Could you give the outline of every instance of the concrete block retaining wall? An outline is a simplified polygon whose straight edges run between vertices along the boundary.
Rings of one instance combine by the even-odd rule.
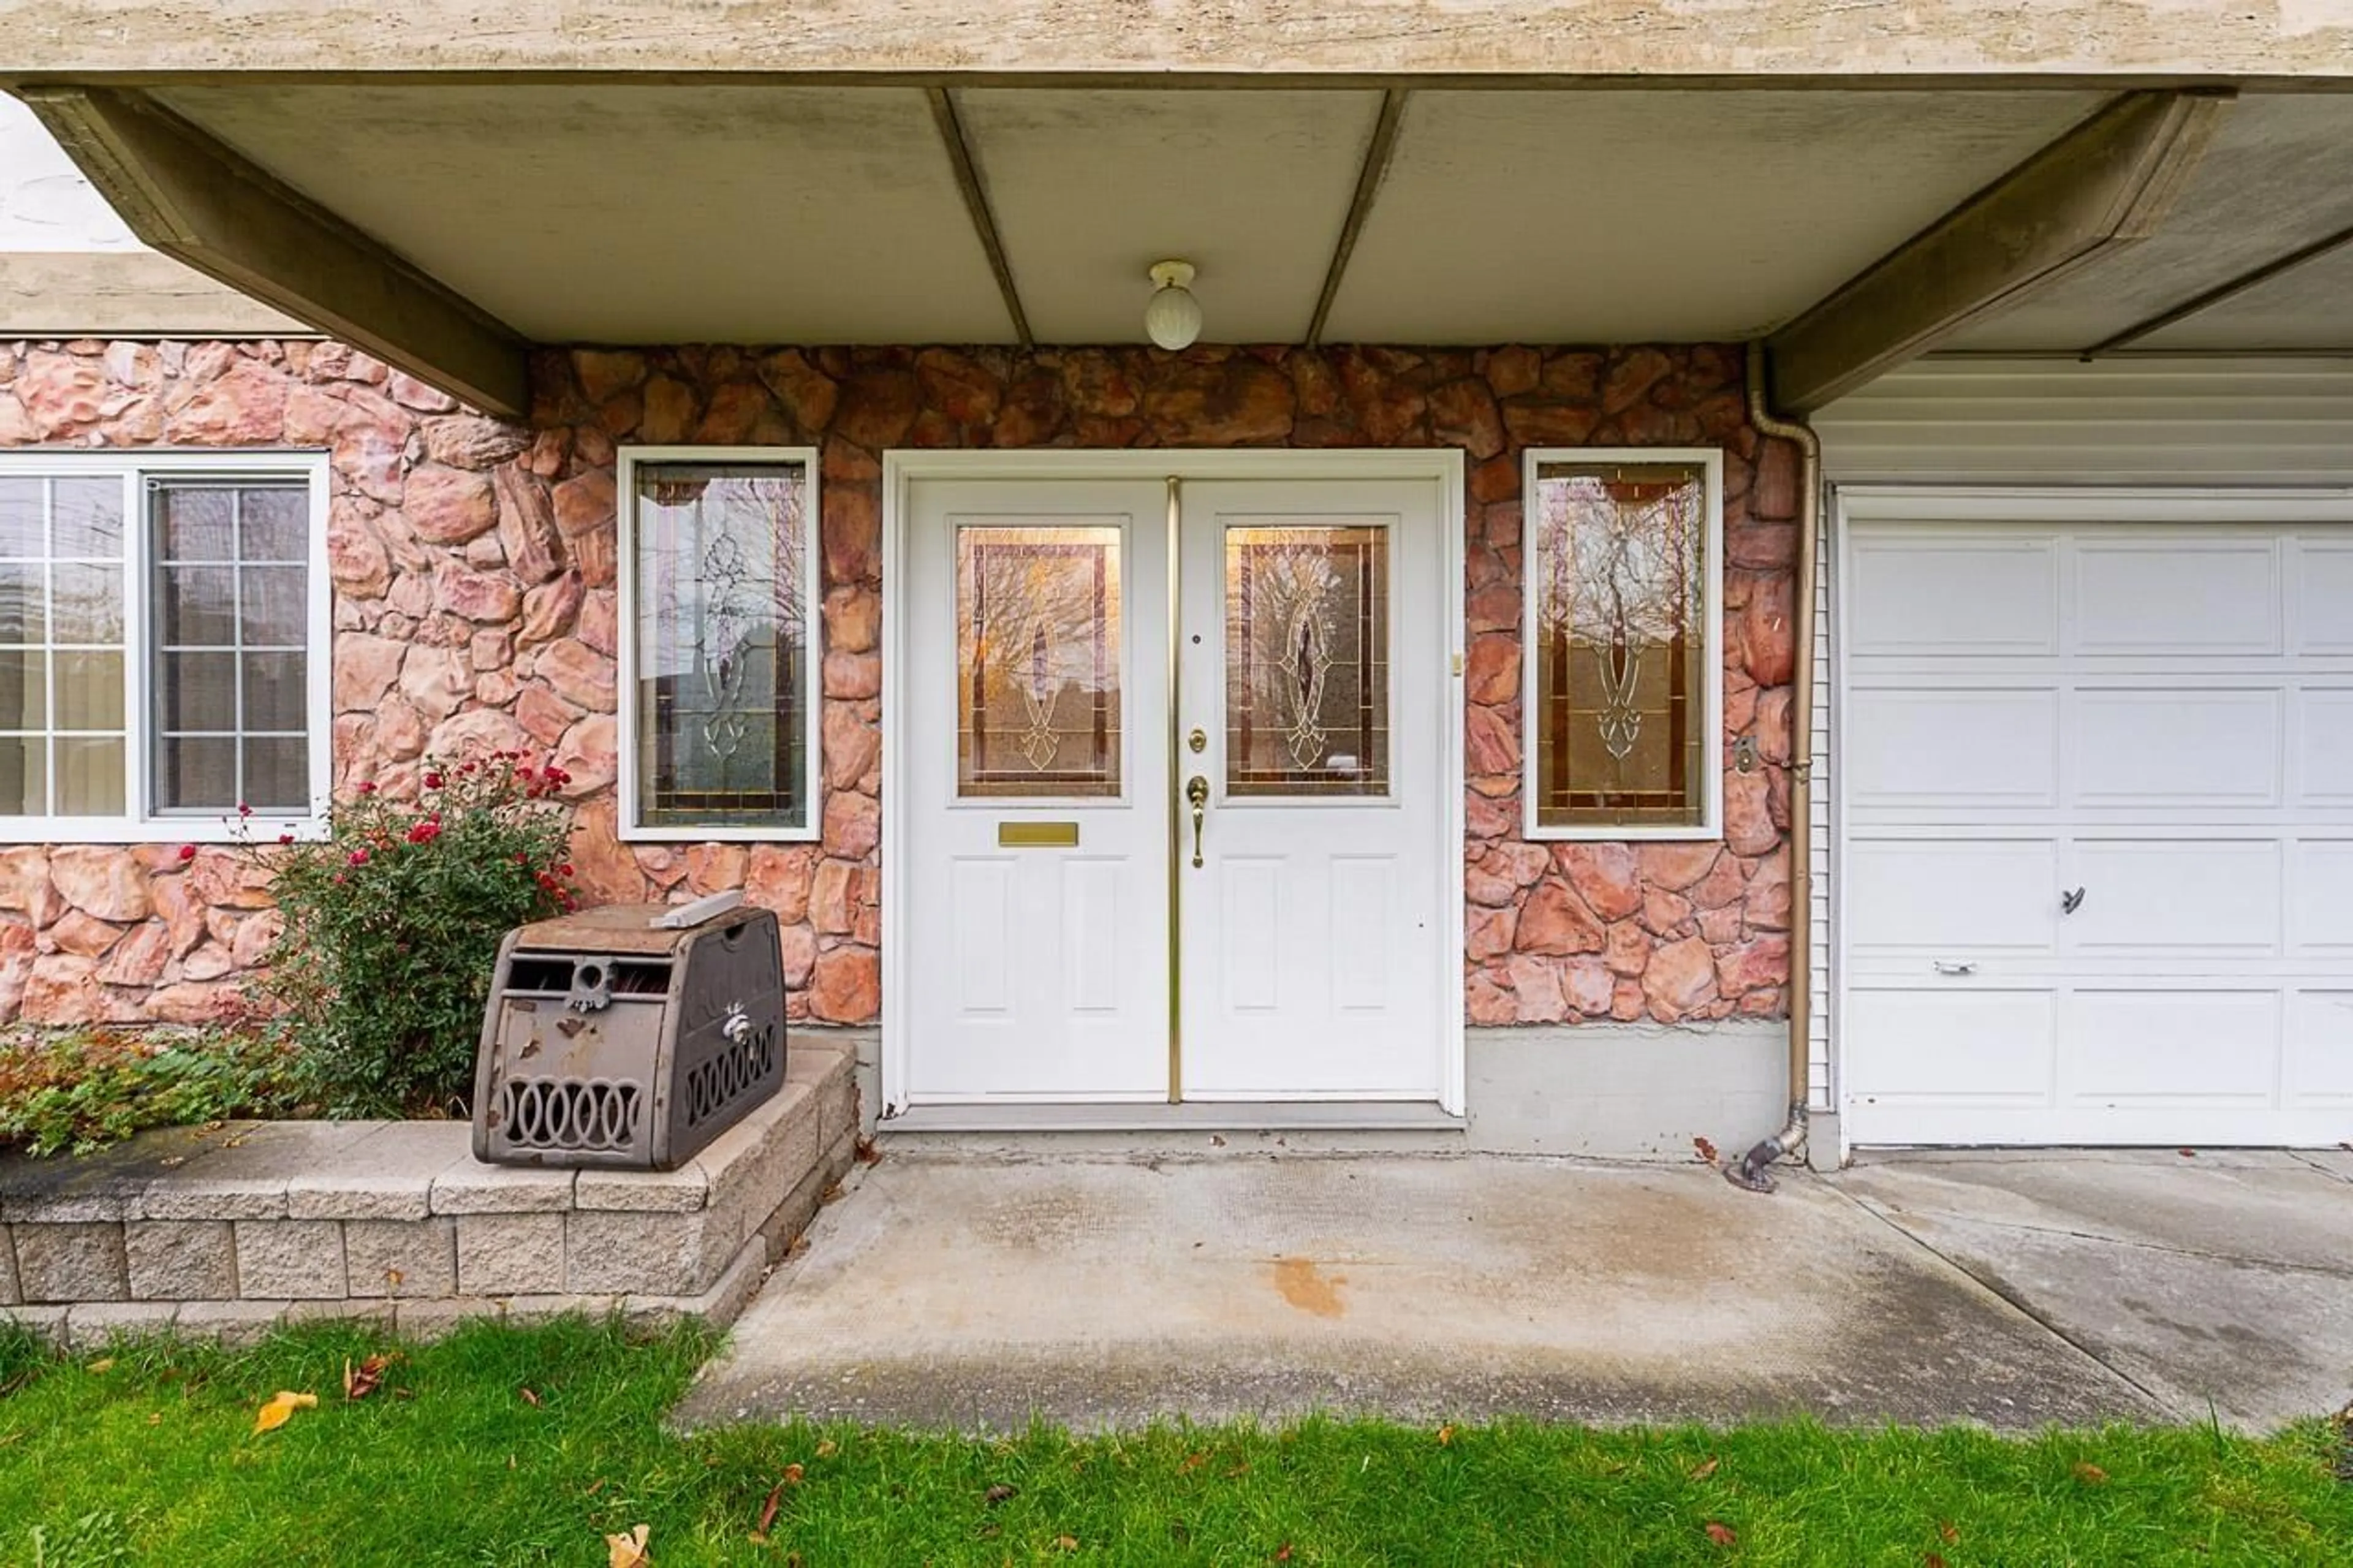
[[[860,1131],[854,1055],[840,1045],[793,1039],[783,1092],[676,1172],[504,1168],[474,1162],[465,1122],[281,1122],[158,1131],[89,1158],[0,1161],[0,1311],[74,1345],[101,1342],[117,1333],[156,1331],[240,1338],[309,1317],[371,1317],[405,1336],[431,1336],[469,1317],[535,1320],[567,1311],[620,1312],[636,1326],[655,1327],[689,1316],[722,1326],[733,1319],[852,1163]]]

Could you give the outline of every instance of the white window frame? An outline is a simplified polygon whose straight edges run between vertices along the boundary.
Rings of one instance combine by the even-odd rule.
[[[821,726],[824,646],[821,522],[820,454],[815,447],[620,446],[617,450],[616,500],[618,525],[617,574],[618,667],[617,784],[620,799],[618,837],[625,842],[818,842],[823,831]],[[806,822],[797,827],[743,824],[649,825],[641,820],[638,771],[638,663],[636,567],[638,473],[639,467],[670,465],[800,467],[805,470],[803,614],[807,644],[802,662],[804,690],[803,790],[807,803]]]
[[[230,450],[125,449],[81,452],[20,447],[0,453],[0,477],[14,479],[120,477],[124,491],[125,812],[110,816],[0,816],[0,844],[275,842],[284,833],[309,839],[324,836],[324,807],[332,779],[332,605],[325,542],[330,470],[324,452],[272,449]],[[153,747],[153,573],[155,550],[146,488],[152,479],[303,481],[309,498],[310,525],[306,531],[307,605],[306,735],[312,791],[309,810],[301,816],[214,816],[158,813],[151,768]]]
[[[1523,839],[1533,842],[1714,842],[1723,837],[1724,737],[1724,452],[1720,447],[1528,447],[1523,454],[1521,555],[1522,752]],[[1537,489],[1539,466],[1555,463],[1581,465],[1684,463],[1702,467],[1704,485],[1704,567],[1702,657],[1704,682],[1702,819],[1694,825],[1643,825],[1539,826],[1535,780],[1539,765],[1538,660],[1535,655],[1537,575],[1535,570]]]

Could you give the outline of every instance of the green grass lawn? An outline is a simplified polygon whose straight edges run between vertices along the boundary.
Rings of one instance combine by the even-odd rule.
[[[660,1424],[711,1342],[691,1332],[633,1347],[604,1326],[575,1323],[527,1332],[483,1327],[406,1353],[369,1397],[343,1399],[343,1366],[385,1347],[348,1325],[312,1327],[245,1353],[157,1343],[57,1360],[19,1338],[0,1345],[0,1565],[64,1568],[90,1564],[607,1564],[607,1534],[647,1523],[653,1563],[947,1564],[1003,1563],[1504,1564],[1710,1563],[1936,1564],[2343,1563],[2353,1562],[2353,1483],[2337,1478],[2344,1438],[2321,1422],[2263,1442],[2193,1429],[2055,1434],[2017,1442],[1969,1431],[1844,1433],[1808,1425],[1613,1432],[1516,1425],[1443,1430],[1333,1422],[1284,1430],[1183,1428],[1079,1440],[1048,1429],[997,1441],[828,1427],[755,1427],[681,1439]],[[280,1388],[319,1395],[276,1431],[254,1434],[256,1410]],[[765,1542],[753,1539],[772,1493],[776,1511]]]

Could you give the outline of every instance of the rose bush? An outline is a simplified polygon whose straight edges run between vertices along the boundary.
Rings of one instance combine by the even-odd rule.
[[[415,797],[395,799],[365,783],[330,810],[324,838],[298,841],[290,836],[253,851],[269,869],[285,929],[271,955],[265,987],[280,1004],[301,1046],[299,1071],[313,1099],[338,1116],[448,1115],[463,1113],[499,940],[512,927],[576,907],[565,858],[570,816],[554,798],[568,775],[552,764],[534,768],[521,752],[499,752],[446,763],[428,760]]]

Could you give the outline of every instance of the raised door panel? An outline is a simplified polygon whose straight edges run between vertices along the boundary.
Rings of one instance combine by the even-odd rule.
[[[2284,800],[2284,701],[2278,689],[2083,688],[2073,695],[2073,804],[2088,810],[2242,811],[2275,808]]]
[[[2067,997],[2061,1013],[2063,1101],[2081,1106],[2175,1104],[2179,1106],[2268,1105],[2274,1100],[2279,1065],[2282,999],[2277,992],[2176,989],[2115,990],[2079,988]]]
[[[1966,812],[1995,807],[2010,813],[2050,812],[2058,805],[2058,695],[2052,688],[1938,689],[1864,686],[1851,691],[1844,716],[1843,778],[1851,809],[1858,814],[1934,811],[1941,820],[1967,820]]]
[[[2116,960],[2143,953],[2176,973],[2209,956],[2276,953],[2282,942],[2283,872],[2280,847],[2274,840],[2080,840],[2073,849],[2073,879],[2084,891],[2083,902],[2061,925],[2069,950]]]
[[[2084,656],[2181,658],[2274,655],[2283,645],[2278,541],[2269,536],[2256,535],[2219,540],[2190,531],[2111,540],[2080,538],[2073,550],[2074,586],[2068,607],[2067,637],[2073,651]]]
[[[2055,892],[2059,880],[2057,844],[2049,838],[2021,839],[1913,840],[1851,838],[1842,866],[1849,951],[1858,963],[1897,954],[1916,963],[1922,953],[1962,957],[1988,953],[2048,953],[2054,949],[2058,933]]]
[[[1848,1088],[1858,1107],[1892,1123],[1904,1105],[1926,1103],[2006,1108],[2038,1107],[2050,1103],[2056,1050],[2056,1004],[2052,993],[2040,989],[1994,990],[1966,983],[1944,987],[1893,989],[1858,988],[1850,993],[1847,1026],[1851,1037],[1871,1040],[1871,1048],[1856,1053],[1849,1063]]]
[[[2058,553],[2055,535],[2001,532],[1970,536],[1938,535],[1926,538],[1875,531],[1857,537],[1850,557],[1850,611],[1843,626],[1848,657],[1859,661],[1898,657],[1935,658],[2049,656],[2058,651]]]

